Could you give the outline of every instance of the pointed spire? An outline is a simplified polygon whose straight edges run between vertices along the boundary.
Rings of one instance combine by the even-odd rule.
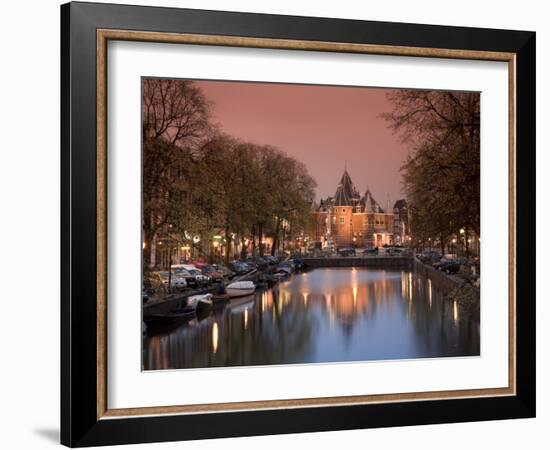
[[[336,206],[353,206],[358,200],[359,202],[360,195],[353,183],[346,168],[345,168],[339,184],[334,197]]]
[[[374,212],[383,213],[384,211],[380,206],[376,200],[375,200],[369,187],[366,188],[365,194],[363,198],[364,199],[365,207],[366,212]]]

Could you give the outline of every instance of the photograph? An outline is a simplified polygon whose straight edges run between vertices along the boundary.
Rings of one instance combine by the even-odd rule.
[[[218,80],[141,77],[142,294],[142,370],[151,370],[355,362],[480,356],[480,92]]]

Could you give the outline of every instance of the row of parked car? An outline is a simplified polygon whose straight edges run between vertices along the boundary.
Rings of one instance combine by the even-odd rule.
[[[167,271],[154,271],[148,272],[144,278],[143,285],[143,298],[145,303],[150,296],[167,294],[170,291],[180,291],[189,288],[196,289],[229,280],[236,276],[245,274],[254,269],[264,270],[270,266],[274,266],[279,264],[281,259],[270,255],[264,256],[251,257],[244,260],[236,260],[231,262],[227,265],[221,264],[210,264],[202,262],[195,262],[191,264],[176,264],[171,266],[171,274]]]
[[[439,252],[435,251],[426,251],[417,255],[417,258],[424,264],[430,265],[436,269],[449,274],[457,274],[462,267],[472,268],[472,267],[476,268],[478,274],[479,273],[478,262],[474,259],[470,259],[458,256],[454,254],[447,254],[443,255]]]
[[[337,256],[346,256],[369,255],[383,255],[398,256],[404,254],[406,251],[406,249],[399,245],[393,246],[385,245],[380,247],[357,248],[349,247],[341,248],[337,249]]]
[[[223,281],[224,278],[230,278],[234,276],[235,272],[228,268],[222,265],[199,263],[189,264],[177,264],[171,266],[171,274],[167,271],[153,271],[148,273],[144,280],[144,289],[149,290],[162,291],[163,289],[180,290],[187,288],[199,288],[214,283]]]

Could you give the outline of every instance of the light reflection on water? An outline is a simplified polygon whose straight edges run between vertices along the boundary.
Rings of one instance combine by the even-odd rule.
[[[168,369],[206,367],[350,361],[479,355],[479,319],[470,317],[456,302],[444,301],[434,282],[407,271],[392,271],[361,268],[320,268],[307,273],[295,275],[271,289],[257,292],[252,296],[233,300],[223,308],[214,310],[209,316],[201,320],[195,319],[176,328],[144,337],[144,369]]]

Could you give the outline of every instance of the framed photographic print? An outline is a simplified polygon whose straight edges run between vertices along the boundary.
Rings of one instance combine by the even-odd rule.
[[[62,329],[62,444],[86,446],[530,417],[535,416],[535,177],[535,33],[530,32],[69,2],[61,7],[62,100]]]

